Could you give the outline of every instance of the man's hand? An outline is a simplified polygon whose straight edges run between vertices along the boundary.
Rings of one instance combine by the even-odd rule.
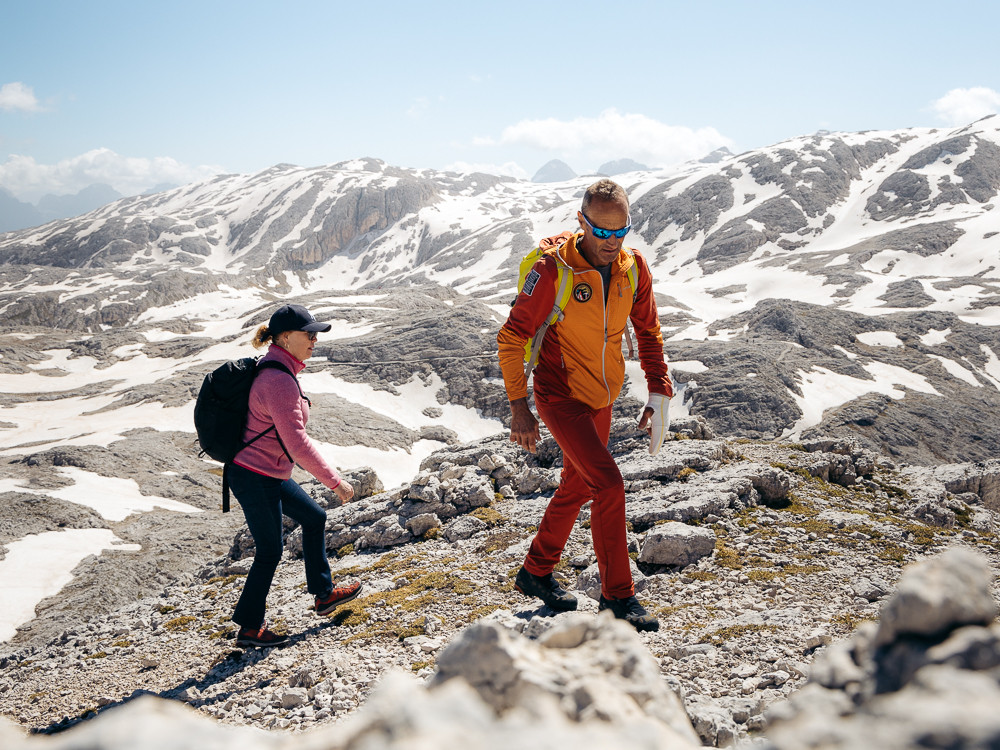
[[[345,480],[342,479],[340,483],[333,489],[333,491],[341,502],[342,504],[347,502],[353,498],[354,494],[354,490],[351,484]]]
[[[532,413],[527,403],[527,397],[510,402],[512,415],[510,441],[515,443],[531,453],[535,453],[540,436],[538,421]]]
[[[638,427],[647,431],[651,438],[649,448],[650,455],[657,455],[669,429],[669,397],[661,394],[650,393],[649,400],[640,417]]]

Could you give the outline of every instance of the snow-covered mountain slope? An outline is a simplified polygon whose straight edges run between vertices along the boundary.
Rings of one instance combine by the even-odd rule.
[[[878,314],[892,307],[919,307],[959,313],[980,322],[992,322],[990,280],[997,277],[993,202],[1000,184],[1000,121],[992,117],[955,131],[923,130],[813,135],[709,164],[697,163],[669,173],[643,172],[620,176],[632,196],[635,232],[630,240],[654,262],[661,291],[679,300],[704,323],[743,310],[768,297],[793,299]],[[108,271],[106,278],[151,280],[180,269],[188,276],[230,274],[260,284],[288,282],[290,291],[350,289],[425,280],[478,296],[509,288],[512,257],[542,236],[574,226],[578,197],[589,178],[544,185],[495,177],[397,169],[370,158],[315,169],[280,165],[254,175],[226,176],[150,196],[125,199],[80,218],[0,236],[0,261],[10,264]],[[99,316],[82,316],[82,324],[103,323]],[[44,290],[36,279],[30,288],[36,295]],[[64,282],[79,287],[79,274]]]
[[[723,433],[794,437],[818,424],[828,408],[842,411],[822,425],[852,432],[916,461],[976,459],[996,452],[1000,436],[989,431],[957,442],[948,436],[995,402],[1000,392],[1000,307],[1000,216],[992,210],[1000,184],[1000,119],[987,118],[963,129],[816,134],[710,163],[693,163],[669,172],[639,172],[618,176],[631,195],[634,231],[628,241],[651,260],[669,354],[680,385],[693,381],[673,408],[704,415]],[[225,176],[158,194],[123,200],[82,217],[0,237],[0,308],[11,333],[29,335],[23,325],[62,329],[67,343],[83,332],[95,339],[55,345],[47,340],[7,340],[0,393],[80,389],[80,377],[35,379],[37,371],[74,372],[62,364],[100,349],[92,365],[105,395],[130,392],[114,404],[167,403],[155,393],[185,383],[159,424],[183,425],[197,379],[206,365],[243,351],[236,343],[281,299],[305,300],[338,321],[333,335],[340,360],[362,363],[401,359],[381,388],[405,383],[420,360],[444,382],[474,382],[473,396],[451,387],[444,399],[504,417],[498,373],[486,363],[513,290],[517,261],[539,238],[572,227],[586,178],[548,184],[393,167],[369,158],[315,169],[280,165],[255,175]],[[9,407],[0,411],[10,449],[33,442],[33,426]],[[133,376],[112,380],[103,369],[123,358],[144,364],[145,393]],[[887,407],[904,405],[894,428],[881,429]],[[881,398],[860,416],[842,413],[845,406]],[[399,296],[403,288],[435,289],[426,300]],[[895,345],[869,344],[859,335],[881,331]],[[410,303],[424,311],[425,324],[412,327]],[[345,378],[372,379],[358,363]],[[914,430],[927,434],[923,444],[906,445]],[[396,357],[399,335],[407,340],[408,356]],[[456,306],[476,313],[453,320]],[[942,408],[964,416],[940,418]]]

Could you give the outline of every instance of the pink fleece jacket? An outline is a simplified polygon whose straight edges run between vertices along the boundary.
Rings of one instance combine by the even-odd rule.
[[[332,489],[340,484],[341,478],[335,469],[324,460],[306,433],[305,427],[309,417],[309,404],[300,394],[297,382],[281,369],[269,368],[258,373],[250,392],[248,419],[243,441],[248,441],[274,425],[286,449],[297,464],[326,486]],[[273,430],[240,451],[234,461],[237,465],[260,474],[284,480],[291,477],[293,465],[286,455]],[[277,344],[272,344],[262,361],[274,360],[283,364],[296,376],[306,365]]]

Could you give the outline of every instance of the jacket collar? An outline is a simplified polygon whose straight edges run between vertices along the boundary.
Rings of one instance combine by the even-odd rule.
[[[291,370],[295,376],[304,369],[306,364],[293,356],[285,349],[276,343],[272,343],[263,359],[277,361],[283,364]]]
[[[577,233],[557,249],[556,253],[561,260],[576,271],[592,270],[593,267],[582,254],[576,244],[583,234]],[[635,262],[631,252],[623,246],[618,256],[611,264],[612,276],[623,275],[631,265]]]

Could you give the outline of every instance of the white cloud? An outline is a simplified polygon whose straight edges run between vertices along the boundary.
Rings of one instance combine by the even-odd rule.
[[[28,112],[41,111],[41,107],[32,89],[19,82],[12,82],[0,86],[0,110],[11,111],[17,110]]]
[[[640,114],[619,113],[616,109],[607,109],[596,117],[581,117],[568,121],[551,118],[536,120],[524,120],[505,128],[499,138],[478,138],[474,141],[477,146],[513,145],[533,147],[557,154],[562,158],[588,162],[593,167],[611,159],[630,158],[653,167],[663,167],[698,158],[722,146],[732,147],[734,142],[711,127],[696,129],[680,126],[671,126]]]
[[[991,114],[996,114],[1000,109],[1000,93],[992,89],[984,87],[974,87],[966,89],[959,88],[953,89],[937,100],[932,103],[931,107],[940,119],[952,125],[964,125]]]
[[[514,162],[510,161],[503,164],[483,163],[474,163],[460,161],[449,164],[443,170],[462,173],[470,173],[479,172],[501,176],[511,176],[520,179],[528,179],[530,176],[527,171],[518,164]]]
[[[107,148],[99,148],[54,164],[39,164],[30,156],[10,155],[5,163],[0,164],[0,184],[23,200],[35,200],[46,193],[59,194],[75,193],[91,184],[100,183],[108,184],[124,195],[134,195],[162,183],[185,184],[203,179],[225,171],[220,166],[208,165],[191,166],[169,157],[138,158],[122,156]]]

